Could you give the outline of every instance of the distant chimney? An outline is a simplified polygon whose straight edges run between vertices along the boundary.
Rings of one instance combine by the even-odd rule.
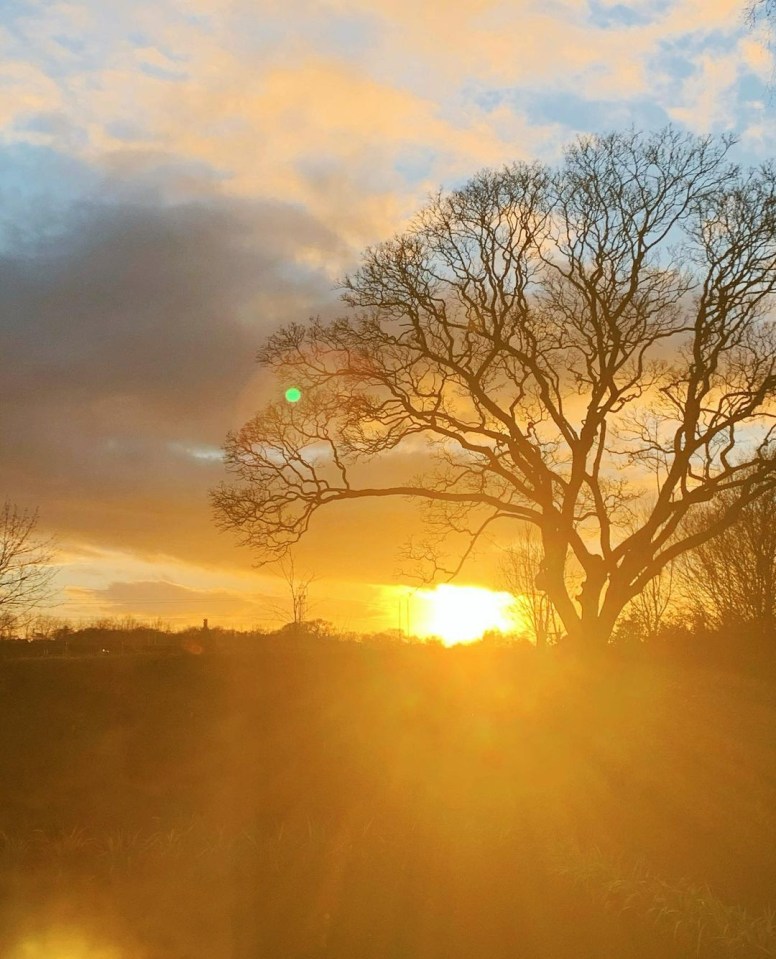
[[[202,630],[206,632],[207,630],[208,632],[208,619],[204,617],[203,622]]]

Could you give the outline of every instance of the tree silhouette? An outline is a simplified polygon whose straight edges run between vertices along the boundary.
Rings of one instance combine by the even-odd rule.
[[[680,572],[687,603],[710,625],[717,628],[732,629],[747,634],[749,639],[773,639],[776,626],[776,491],[772,490],[743,509],[735,523],[681,558]],[[724,495],[720,502],[709,504],[705,509],[712,515],[726,507]],[[694,522],[706,524],[708,519],[701,515]]]
[[[535,527],[524,525],[506,551],[500,569],[504,588],[515,597],[514,609],[517,616],[527,624],[537,649],[542,650],[551,642],[556,640],[560,630],[556,612],[546,592],[536,584],[543,558],[543,550]]]
[[[481,173],[460,189],[435,196],[400,236],[366,251],[359,270],[343,282],[347,313],[334,321],[289,325],[269,338],[258,354],[261,363],[302,391],[298,404],[272,403],[227,440],[225,460],[235,480],[213,491],[217,521],[268,559],[282,555],[306,532],[316,511],[337,502],[401,495],[425,502],[431,535],[446,536],[459,553],[444,574],[454,576],[484,532],[496,522],[520,521],[537,527],[543,550],[539,587],[548,594],[570,637],[588,645],[606,642],[621,610],[672,560],[733,522],[747,505],[776,486],[776,467],[768,452],[773,432],[772,406],[776,388],[776,335],[769,309],[776,284],[776,166],[741,171],[727,160],[731,139],[697,138],[669,128],[651,135],[629,132],[583,138],[568,147],[558,168],[523,163]],[[431,459],[425,474],[393,480],[401,452]],[[712,516],[699,508],[724,493],[721,510]],[[708,523],[686,529],[688,518],[700,511]]]
[[[647,640],[655,640],[676,607],[676,581],[674,561],[669,564],[650,580],[646,584],[640,593],[635,596],[628,608],[631,623],[635,624],[642,639]]]
[[[297,571],[295,557],[290,553],[279,561],[279,569],[288,589],[288,605],[278,604],[273,607],[273,611],[284,617],[288,625],[298,628],[305,624],[309,619],[310,609],[309,590],[316,577],[312,574],[304,576]]]
[[[50,564],[52,559],[50,542],[42,540],[36,536],[37,512],[20,509],[6,500],[0,509],[0,629],[6,633],[14,628],[50,597],[53,574]]]

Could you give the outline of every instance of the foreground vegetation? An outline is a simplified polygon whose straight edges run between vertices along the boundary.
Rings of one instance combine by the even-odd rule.
[[[609,656],[592,666],[558,654],[538,659],[524,649],[385,647],[268,637],[237,653],[116,656],[8,661],[0,665],[0,951],[12,959],[56,955],[110,959],[402,957],[650,957],[776,955],[772,891],[776,886],[776,683],[770,672],[682,663],[675,658]]]

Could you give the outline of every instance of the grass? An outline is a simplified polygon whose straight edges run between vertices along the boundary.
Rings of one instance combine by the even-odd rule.
[[[84,937],[84,959],[104,945],[119,959],[312,959],[598,958],[774,955],[773,891],[776,886],[776,698],[770,677],[656,663],[604,662],[592,669],[564,659],[542,664],[517,651],[266,646],[240,656],[134,658],[4,663],[0,668],[0,952],[15,959],[20,945],[61,933]]]
[[[332,937],[352,938],[354,917],[366,908],[372,910],[373,931],[380,929],[374,899],[380,893],[395,891],[396,878],[410,874],[419,866],[410,852],[417,835],[391,835],[373,821],[351,825],[349,832],[331,831],[309,821],[262,830],[255,829],[233,834],[197,821],[163,831],[90,835],[81,830],[46,835],[38,830],[23,839],[0,836],[0,863],[4,872],[15,870],[31,880],[20,889],[46,888],[50,896],[75,888],[112,891],[121,904],[124,921],[145,929],[145,944],[133,943],[133,955],[155,941],[174,943],[195,955],[193,943],[185,944],[195,916],[168,913],[170,889],[182,893],[197,907],[197,919],[212,935],[218,930],[225,956],[233,954],[241,932],[249,941],[244,954],[270,954],[260,944],[270,925],[260,913],[262,897],[287,885],[297,890],[300,880],[340,873],[341,889],[348,889],[349,910],[335,901],[320,900],[311,915],[289,896],[279,928],[270,931],[280,954],[328,956],[343,953],[329,950]],[[772,909],[754,916],[741,907],[723,903],[705,887],[662,879],[641,865],[612,861],[595,849],[586,851],[546,837],[547,858],[542,871],[542,908],[547,926],[533,953],[526,953],[526,937],[512,942],[513,955],[546,954],[537,950],[557,945],[557,931],[548,939],[552,923],[573,919],[575,937],[584,925],[607,938],[618,937],[632,949],[638,938],[650,943],[655,955],[750,957],[776,955],[776,915]],[[518,914],[524,898],[521,849],[507,835],[499,843],[481,849],[502,860],[499,874],[504,877],[503,859],[514,856],[512,881],[500,896]],[[405,908],[429,907],[434,899],[427,894],[404,902]],[[366,882],[385,882],[365,897]],[[167,887],[162,903],[154,905],[161,884]],[[534,911],[534,941],[541,926]],[[242,910],[235,908],[234,894],[242,898]],[[217,890],[211,885],[215,876],[221,880]]]
[[[697,956],[739,957],[776,956],[776,909],[769,907],[758,915],[753,915],[740,906],[725,903],[713,894],[707,885],[700,886],[685,880],[670,882],[653,874],[640,863],[628,867],[626,863],[607,860],[598,850],[584,851],[561,846],[556,852],[556,867],[559,874],[569,876],[598,899],[605,908],[620,915],[628,913],[653,920],[656,926],[671,933],[674,940],[684,946],[689,954]]]

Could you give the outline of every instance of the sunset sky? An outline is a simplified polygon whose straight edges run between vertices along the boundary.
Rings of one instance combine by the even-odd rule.
[[[273,568],[252,569],[253,556],[214,528],[207,493],[224,475],[219,450],[226,435],[280,388],[258,372],[253,357],[264,336],[284,322],[337,313],[336,280],[355,265],[364,246],[392,235],[433,189],[458,184],[482,167],[520,159],[557,160],[563,145],[580,133],[676,124],[697,133],[733,131],[739,138],[736,158],[751,164],[776,156],[776,119],[768,36],[744,23],[744,0],[509,0],[375,0],[371,2],[284,0],[90,0],[86,2],[4,0],[0,5],[0,192],[2,395],[0,493],[21,506],[39,507],[41,527],[56,536],[60,551],[58,616],[86,619],[132,615],[174,624],[273,625],[284,618],[272,609],[284,601],[284,588]],[[315,577],[312,613],[359,632],[395,626],[408,609],[401,588],[399,549],[416,521],[411,505],[398,502],[334,511],[317,522],[297,556],[300,570]],[[495,587],[496,546],[466,568],[460,582]]]

